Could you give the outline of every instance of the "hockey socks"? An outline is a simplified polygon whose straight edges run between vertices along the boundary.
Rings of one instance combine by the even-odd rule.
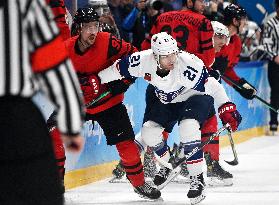
[[[202,142],[206,141],[211,135],[217,132],[217,128],[218,124],[217,123],[217,119],[216,114],[205,121],[201,130],[202,139]],[[212,161],[213,160],[219,161],[219,136],[216,136],[210,143],[203,148],[203,152],[205,153],[209,153],[211,157]]]
[[[139,151],[137,146],[135,142],[131,140],[127,140],[116,144],[116,147],[119,153],[122,163],[122,165],[126,173],[126,175],[129,180],[134,187],[141,186],[144,184],[144,179],[143,166],[140,157]]]

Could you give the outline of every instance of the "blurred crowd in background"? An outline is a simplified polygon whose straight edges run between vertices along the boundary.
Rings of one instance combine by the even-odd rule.
[[[140,50],[140,44],[149,33],[152,26],[159,15],[164,12],[183,9],[182,6],[182,0],[89,0],[81,7],[94,7],[101,17],[100,20],[102,23],[102,31],[107,31],[112,33],[126,41],[130,42]],[[275,11],[273,13],[265,17],[260,25],[250,19],[248,13],[248,18],[247,25],[242,33],[240,34],[243,44],[240,61],[260,60],[264,59],[265,55],[263,49],[260,45],[262,27],[264,22],[265,22],[271,17],[275,16]],[[237,0],[211,0],[207,2],[204,14],[207,17],[211,20],[222,22],[224,8],[231,3],[237,4]],[[260,11],[265,12],[264,8],[256,6]],[[68,17],[70,26],[71,24],[71,17],[70,13]],[[67,5],[67,0],[65,2]]]

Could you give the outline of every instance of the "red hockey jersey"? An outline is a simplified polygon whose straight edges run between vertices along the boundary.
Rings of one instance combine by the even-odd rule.
[[[239,59],[241,51],[242,46],[240,37],[238,35],[235,35],[231,36],[229,44],[224,46],[217,54],[216,52],[216,59],[214,64],[217,64],[212,66],[218,68],[218,62],[221,61],[219,60],[224,61],[224,59],[227,63],[226,68],[223,68],[224,70],[220,72],[225,74],[224,75],[237,82],[240,80],[240,77],[236,74],[234,70],[234,66],[239,62]],[[226,82],[231,85],[231,83],[227,81]]]
[[[78,74],[86,75],[97,74],[102,70],[113,64],[116,60],[126,55],[132,54],[138,50],[129,43],[128,43],[123,40],[118,39],[110,33],[102,32],[98,32],[95,42],[89,49],[87,52],[82,55],[77,54],[75,50],[75,45],[79,36],[72,37],[65,42],[66,47],[69,53],[69,55],[73,63],[75,69]],[[120,95],[110,97],[110,99],[105,101],[101,104],[96,107],[86,109],[88,113],[93,114],[103,111],[123,101],[124,95],[120,93]]]
[[[141,45],[142,50],[149,49],[152,35],[164,31],[170,34],[178,43],[179,48],[188,52],[194,54],[203,60],[204,64],[208,67],[212,65],[214,61],[215,53],[212,40],[213,34],[213,29],[210,21],[204,16],[198,13],[196,13],[190,10],[183,10],[179,11],[166,12],[157,17],[157,19],[151,30],[150,35],[145,39]]]

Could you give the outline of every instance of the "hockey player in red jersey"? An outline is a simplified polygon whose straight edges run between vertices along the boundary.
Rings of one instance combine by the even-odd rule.
[[[91,8],[81,8],[77,10],[74,19],[74,23],[79,26],[79,35],[68,39],[65,44],[78,76],[86,105],[91,102],[105,92],[108,91],[111,93],[86,109],[86,120],[97,121],[103,130],[107,140],[107,145],[116,145],[117,149],[128,179],[133,186],[136,193],[143,197],[151,199],[157,199],[161,195],[160,191],[146,183],[144,179],[143,167],[141,161],[138,149],[134,141],[135,136],[129,118],[125,105],[123,103],[124,93],[133,81],[129,79],[114,81],[107,84],[101,84],[97,74],[102,70],[113,64],[115,60],[132,53],[137,49],[123,40],[118,39],[110,33],[103,32],[99,32],[99,15]]]
[[[231,84],[231,82],[225,81],[229,84],[246,99],[253,99],[256,93],[256,89],[243,78],[241,78],[234,72],[234,67],[239,61],[242,45],[240,38],[238,34],[241,33],[247,22],[247,16],[246,12],[242,7],[232,4],[230,4],[225,8],[224,13],[224,24],[228,27],[230,34],[230,39],[229,44],[223,47],[216,55],[215,61],[212,67],[213,69],[218,71],[221,74],[230,78],[241,87],[241,89],[236,86]]]
[[[242,87],[242,90],[233,85],[231,86],[235,89],[244,97],[248,99],[252,99],[256,93],[256,89],[252,86],[243,78],[238,77],[234,70],[234,66],[238,63],[241,50],[241,42],[238,33],[241,32],[246,24],[247,15],[244,9],[240,7],[233,4],[230,4],[225,8],[224,13],[224,23],[227,27],[230,35],[230,39],[228,43],[222,47],[220,51],[216,53],[215,61],[209,74],[214,77],[218,80],[220,80],[220,74],[224,75],[228,77],[234,81]],[[207,184],[214,186],[219,185],[224,185],[228,186],[233,184],[232,180],[233,176],[232,174],[224,170],[219,164],[219,139],[217,136],[204,150],[206,162],[207,162],[207,175],[210,179]],[[203,135],[202,141],[207,140],[209,134],[216,131],[217,128],[211,125],[217,124],[217,120],[215,116],[214,118],[210,119],[214,122],[209,125],[205,124],[202,131]],[[230,85],[232,83],[228,82]]]
[[[220,151],[219,142],[219,136],[216,136],[209,144],[204,147],[203,151],[205,160],[206,160],[207,168],[208,185],[213,186],[229,186],[233,184],[232,180],[233,176],[232,174],[222,168],[219,163],[219,155]],[[216,21],[212,21],[211,23],[213,27],[214,33],[214,39],[213,37],[214,44],[214,48],[216,53],[220,51],[223,47],[229,43],[230,36],[229,31],[227,27],[221,23]],[[210,136],[217,131],[217,119],[216,115],[209,116],[209,117],[205,123],[204,123],[201,131],[202,135],[202,142],[207,141]],[[216,76],[214,71],[210,70],[209,72],[211,76],[217,78],[218,82],[220,80]]]
[[[214,61],[215,53],[212,42],[213,30],[210,21],[202,14],[205,8],[206,0],[183,0],[183,10],[179,11],[174,11],[166,12],[160,15],[157,19],[154,25],[151,30],[150,35],[145,39],[141,45],[142,50],[150,49],[150,40],[153,35],[160,32],[164,31],[168,33],[174,37],[178,43],[179,48],[195,55],[202,59],[206,67],[208,67],[212,65]]]

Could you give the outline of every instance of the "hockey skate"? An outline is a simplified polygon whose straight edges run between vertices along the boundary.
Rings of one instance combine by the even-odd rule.
[[[175,183],[182,184],[190,183],[189,174],[187,167],[187,166],[186,162],[182,163],[180,166],[181,170],[179,174],[174,178],[173,178],[171,182]]]
[[[108,181],[111,183],[124,183],[128,182],[127,178],[125,176],[125,171],[121,164],[121,159],[115,168],[112,172],[113,177]]]
[[[157,169],[156,164],[154,159],[154,155],[153,151],[149,150],[147,150],[144,155],[144,164],[143,162],[144,175],[147,181],[152,181],[155,176],[156,172],[157,174]]]
[[[189,173],[187,168],[187,164],[186,162],[182,162],[180,166],[181,170],[178,176],[177,174],[177,177],[173,178],[172,182],[173,182],[181,184],[190,183],[189,177]],[[181,148],[179,148],[174,157],[174,161],[179,161],[179,155],[181,151]]]
[[[161,194],[161,192],[157,189],[151,186],[147,183],[145,182],[142,186],[134,187],[134,191],[141,197],[147,199],[155,200],[160,198]]]
[[[163,189],[166,185],[180,173],[181,169],[182,168],[178,167],[177,168],[172,170],[166,167],[162,167],[159,171],[155,176],[153,182],[158,188],[159,190]]]
[[[278,136],[279,134],[278,130],[277,132],[278,128],[278,125],[276,124],[271,124],[269,128],[269,130],[267,134],[271,136]]]
[[[190,180],[191,180],[190,184],[190,188],[188,192],[187,196],[190,200],[191,205],[197,204],[202,201],[206,197],[204,191],[205,184],[204,181],[203,177],[203,173],[200,174],[196,176],[190,176]]]
[[[209,153],[204,153],[204,157],[206,161],[207,167],[207,174],[208,180],[207,184],[210,186],[216,187],[217,186],[232,186],[233,184],[233,180],[232,182],[233,177],[234,176],[230,173],[224,170],[220,165],[218,161],[214,160],[212,160]]]

